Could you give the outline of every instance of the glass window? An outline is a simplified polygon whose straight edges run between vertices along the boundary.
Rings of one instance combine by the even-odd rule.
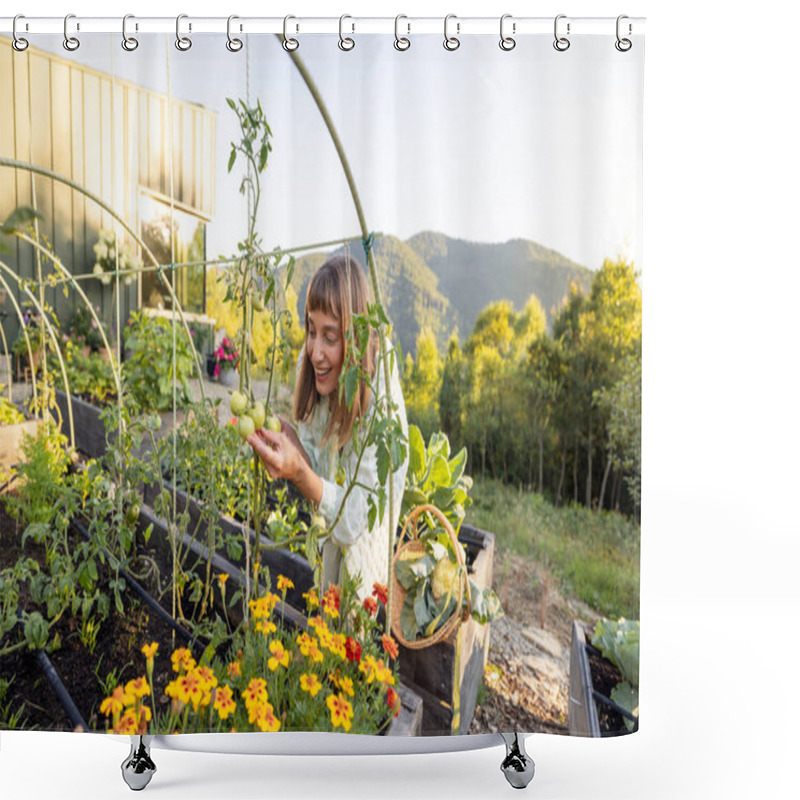
[[[160,264],[166,266],[172,264],[174,246],[175,269],[162,271],[165,280],[169,280],[183,310],[201,314],[205,312],[205,265],[197,262],[205,262],[206,221],[184,210],[170,207],[169,203],[143,193],[140,197],[140,221],[142,238]],[[142,273],[142,307],[172,309],[171,295],[156,271]],[[148,259],[143,256],[143,262],[147,265]],[[172,230],[172,244],[169,238]]]

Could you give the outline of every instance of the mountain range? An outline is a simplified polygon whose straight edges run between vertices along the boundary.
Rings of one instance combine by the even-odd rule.
[[[421,232],[404,241],[391,235],[375,236],[373,248],[385,307],[404,352],[414,354],[417,336],[425,326],[435,334],[441,353],[445,351],[448,339],[456,328],[462,342],[469,335],[481,310],[491,303],[500,300],[510,300],[519,312],[533,293],[537,296],[547,315],[548,325],[552,323],[553,314],[567,294],[570,283],[574,281],[588,289],[592,272],[555,251],[528,240],[516,239],[503,243],[480,243],[454,238],[435,232]],[[307,287],[313,272],[329,257],[328,253],[319,252],[297,259],[293,282],[298,292],[298,310],[301,320]],[[363,248],[357,244],[346,249],[363,267],[366,263]],[[344,246],[334,252],[345,252]]]

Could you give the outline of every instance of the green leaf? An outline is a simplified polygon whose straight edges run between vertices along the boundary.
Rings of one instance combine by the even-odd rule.
[[[348,408],[352,408],[352,406],[357,388],[358,382],[358,370],[356,366],[351,366],[346,373],[345,384],[345,400]]]
[[[410,481],[418,484],[423,475],[425,468],[425,447],[423,438],[420,429],[414,424],[408,426],[409,457],[408,472]]]
[[[412,488],[406,488],[403,497],[403,506],[408,509],[428,503],[428,498],[427,494],[418,489]]]
[[[417,586],[414,601],[414,612],[417,624],[417,630],[424,630],[432,620],[432,616],[428,599],[429,589],[428,582],[426,581],[421,583]]]
[[[395,574],[398,581],[405,590],[410,592],[422,578],[426,577],[415,572],[413,568],[417,561],[422,557],[412,560],[398,560],[395,569]]]
[[[403,606],[401,610],[400,621],[401,629],[405,638],[410,641],[416,640],[418,630],[416,616],[414,610],[414,593],[409,592],[406,596]]]
[[[467,450],[465,446],[454,458],[449,461],[449,466],[452,484],[453,483],[457,482],[463,474],[467,461]]]
[[[226,98],[227,103],[232,110],[236,111],[236,104],[234,100],[230,98]]]
[[[227,171],[230,173],[235,162],[237,156],[237,152],[235,148],[232,148],[229,158],[227,167]]]
[[[638,717],[639,700],[638,689],[633,687],[626,681],[618,684],[612,689],[610,699],[635,716]],[[632,732],[634,728],[634,723],[626,717],[624,720],[627,730]]]
[[[36,650],[43,649],[47,642],[49,628],[46,622],[40,613],[35,611],[28,615],[24,625],[24,635],[29,647]]]
[[[433,456],[431,463],[430,461],[428,474],[422,485],[423,490],[428,491],[438,486],[448,486],[450,483],[450,472],[448,462],[442,454],[438,453]]]
[[[5,221],[0,232],[5,235],[13,234],[22,228],[32,223],[37,219],[43,219],[43,215],[30,206],[19,206],[13,211]]]
[[[263,144],[260,150],[259,157],[259,171],[263,171],[267,163],[267,159],[268,149],[266,144]]]

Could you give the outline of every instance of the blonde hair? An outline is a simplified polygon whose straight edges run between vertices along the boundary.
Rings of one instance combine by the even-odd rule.
[[[320,311],[336,319],[340,325],[340,334],[343,338],[343,353],[342,374],[354,363],[357,353],[350,348],[346,334],[349,329],[353,337],[357,335],[352,325],[352,314],[366,314],[370,295],[366,278],[358,262],[350,256],[342,254],[330,257],[313,275],[307,291],[304,313],[305,332],[308,337],[310,311]],[[366,412],[371,399],[371,391],[365,381],[360,381],[352,405],[349,409],[344,401],[340,403],[338,385],[330,397],[330,415],[323,439],[323,445],[333,436],[339,449],[349,440],[355,420]],[[317,391],[313,367],[309,360],[305,341],[295,390],[293,414],[296,421],[303,421],[312,416],[321,397]],[[371,330],[369,343],[361,362],[362,371],[374,378],[378,345],[375,331]]]

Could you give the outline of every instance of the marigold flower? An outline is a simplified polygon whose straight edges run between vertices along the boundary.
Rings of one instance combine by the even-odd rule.
[[[134,735],[138,732],[138,723],[134,709],[131,708],[127,710],[114,727],[113,730],[113,734]]]
[[[332,694],[327,697],[326,703],[330,712],[332,725],[335,727],[343,727],[346,732],[350,731],[353,712],[352,707],[347,699],[341,694]]]
[[[396,717],[400,714],[401,706],[400,697],[394,689],[390,687],[387,691],[386,700],[387,705],[393,713],[394,717]]]
[[[297,637],[297,641],[301,654],[306,657],[311,658],[313,662],[321,662],[323,659],[323,655],[318,646],[318,640],[304,632]]]
[[[288,590],[294,588],[294,583],[287,577],[283,575],[279,575],[277,581],[277,588],[279,592],[283,592]]]
[[[229,575],[225,573],[221,573],[217,575],[217,578],[220,588],[224,590],[225,589],[225,585],[228,579],[229,579]]]
[[[351,678],[344,676],[339,678],[338,687],[345,693],[351,697],[355,696],[354,695],[354,691],[353,682]]]
[[[178,648],[173,653],[171,657],[173,671],[178,672],[188,672],[196,666],[196,662],[192,655],[191,651],[186,648]]]
[[[308,619],[308,626],[317,632],[318,636],[322,630],[327,631],[327,625],[325,621],[322,617],[316,616]]]
[[[340,599],[340,591],[338,586],[332,584],[325,593],[322,599],[322,608],[325,613],[335,619],[339,617]]]
[[[268,619],[260,619],[256,622],[255,629],[256,632],[260,632],[266,636],[268,636],[277,631],[277,625]]]
[[[365,598],[363,602],[363,607],[367,612],[369,616],[374,616],[377,612],[377,602],[374,597],[370,596]]]
[[[361,646],[359,642],[350,637],[347,637],[345,643],[345,653],[348,660],[352,662],[358,662],[361,657]]]
[[[241,671],[241,665],[238,660],[228,664],[227,667],[229,677],[232,679],[240,678],[242,674]]]
[[[142,646],[141,651],[147,660],[152,660],[155,656],[157,652],[159,646],[157,642],[152,642],[151,644]]]
[[[312,673],[308,674],[303,672],[300,677],[300,685],[302,690],[309,693],[313,698],[321,689],[323,687],[316,674]]]
[[[266,687],[266,681],[261,678],[252,678],[246,689],[242,692],[242,696],[248,709],[257,704],[268,700],[268,695]]]
[[[125,687],[125,693],[137,699],[139,699],[147,695],[150,695],[151,691],[146,679],[143,675],[128,682]]]
[[[270,651],[274,656],[268,659],[268,667],[271,671],[275,671],[281,665],[288,668],[290,653],[286,650],[281,642],[277,640],[273,640],[269,646]]]
[[[100,708],[100,712],[106,716],[110,716],[120,714],[124,708],[134,702],[134,697],[126,693],[121,685],[115,688],[110,696],[104,699],[101,703]]]
[[[201,678],[197,671],[193,669],[187,673],[178,678],[178,699],[185,704],[191,702],[196,712],[202,702],[207,691]]]
[[[274,732],[279,730],[281,726],[280,720],[275,717],[272,705],[268,703],[260,703],[255,710],[255,716],[254,721],[263,732]]]
[[[388,603],[388,594],[387,587],[377,582],[373,584],[373,588],[372,595],[376,597],[384,606]]]
[[[266,595],[256,600],[250,600],[249,605],[253,617],[257,619],[268,618],[271,614],[280,598],[279,596],[267,591]]]
[[[303,593],[302,597],[306,600],[307,611],[311,611],[319,607],[320,603],[319,598],[315,590],[311,589],[309,592]]]
[[[383,634],[381,638],[382,647],[391,659],[396,659],[399,654],[399,650],[397,642],[388,634]]]
[[[365,674],[367,684],[377,681],[389,685],[394,685],[395,681],[392,671],[384,664],[383,660],[376,660],[372,655],[365,655],[362,659],[359,665],[359,670]]]
[[[219,714],[220,719],[224,720],[235,711],[237,705],[233,700],[233,693],[229,686],[223,685],[216,689],[215,694],[215,701],[213,707]]]

